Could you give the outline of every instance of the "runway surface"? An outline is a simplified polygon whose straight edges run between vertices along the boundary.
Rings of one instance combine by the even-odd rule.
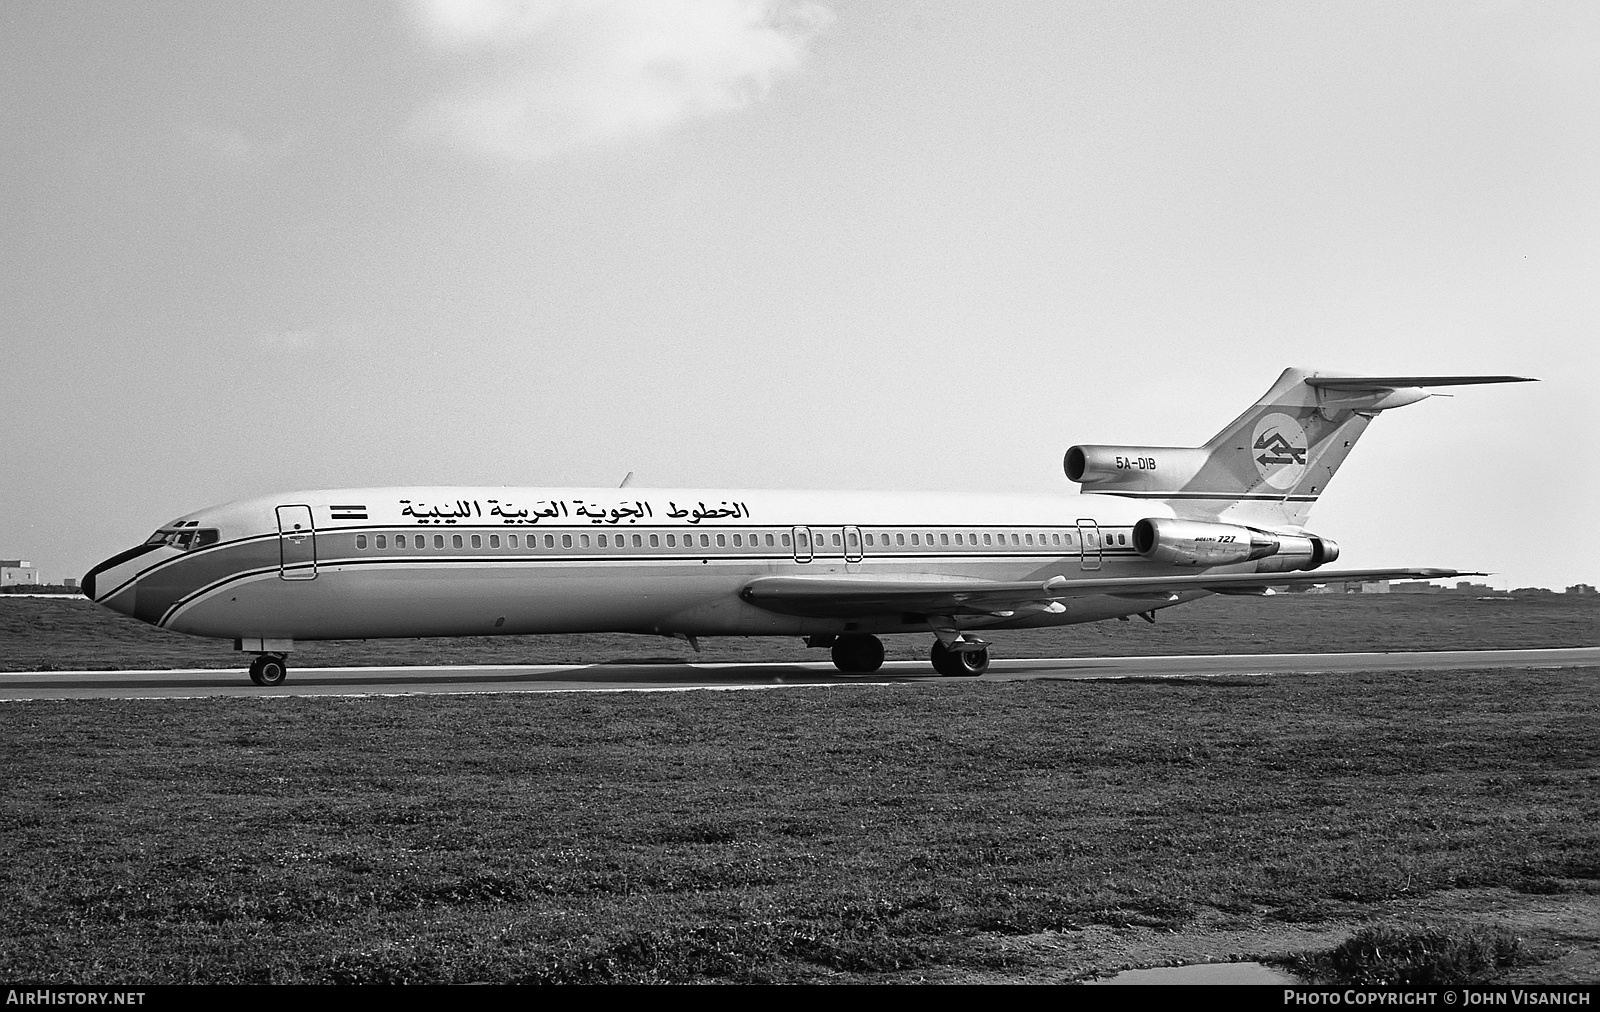
[[[470,666],[430,666],[291,669],[286,683],[270,688],[251,685],[243,668],[194,670],[0,673],[0,701],[43,699],[89,699],[184,698],[222,696],[323,696],[531,692],[716,690],[909,684],[969,685],[974,679],[940,677],[923,661],[896,661],[870,676],[841,675],[830,663],[663,663],[624,661],[586,665]],[[981,680],[1171,678],[1258,674],[1364,673],[1427,670],[1600,666],[1600,647],[1558,649],[1322,654],[1231,655],[1030,659],[997,659]]]

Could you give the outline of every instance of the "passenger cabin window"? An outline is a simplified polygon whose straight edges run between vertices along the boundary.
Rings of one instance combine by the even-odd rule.
[[[461,549],[463,546],[463,536],[459,534],[452,536],[452,547],[456,549]]]
[[[357,549],[362,550],[367,549],[368,540],[366,535],[357,535],[355,539],[355,545]]]
[[[482,546],[482,539],[480,535],[472,535],[470,539],[471,548],[480,549]]]
[[[500,547],[500,535],[491,534],[489,537],[490,548],[495,549]]]

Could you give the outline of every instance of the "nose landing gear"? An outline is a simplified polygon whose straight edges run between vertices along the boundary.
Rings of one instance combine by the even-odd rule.
[[[263,686],[274,686],[283,683],[287,674],[286,654],[261,654],[252,661],[249,668],[249,677],[253,683]]]

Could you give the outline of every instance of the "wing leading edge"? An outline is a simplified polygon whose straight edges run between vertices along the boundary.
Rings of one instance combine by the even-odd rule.
[[[809,617],[853,618],[898,612],[934,615],[985,614],[1023,610],[1060,611],[1059,600],[1076,597],[1106,596],[1149,601],[1168,600],[1177,593],[1200,591],[1222,594],[1254,594],[1279,585],[1403,579],[1438,579],[1480,574],[1428,568],[1249,574],[1188,575],[1156,577],[1068,579],[1061,575],[1043,581],[997,582],[968,580],[902,581],[840,577],[772,577],[753,580],[739,594],[749,604],[777,613]]]

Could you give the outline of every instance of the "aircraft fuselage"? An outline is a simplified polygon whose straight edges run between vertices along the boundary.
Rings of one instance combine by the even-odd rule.
[[[697,636],[925,632],[923,617],[897,612],[841,618],[778,615],[740,599],[739,590],[759,577],[857,574],[883,579],[1024,581],[1029,579],[1161,575],[1180,570],[1145,560],[1132,546],[1131,528],[1141,518],[1172,515],[1162,505],[1099,495],[1023,496],[743,491],[509,488],[373,488],[298,492],[237,502],[189,514],[163,526],[140,553],[96,568],[86,579],[85,593],[104,605],[166,629],[212,638],[293,640],[615,631]],[[1108,596],[1075,598],[1061,610],[970,617],[963,626],[1021,628],[1091,621],[1150,610],[1153,602]]]

